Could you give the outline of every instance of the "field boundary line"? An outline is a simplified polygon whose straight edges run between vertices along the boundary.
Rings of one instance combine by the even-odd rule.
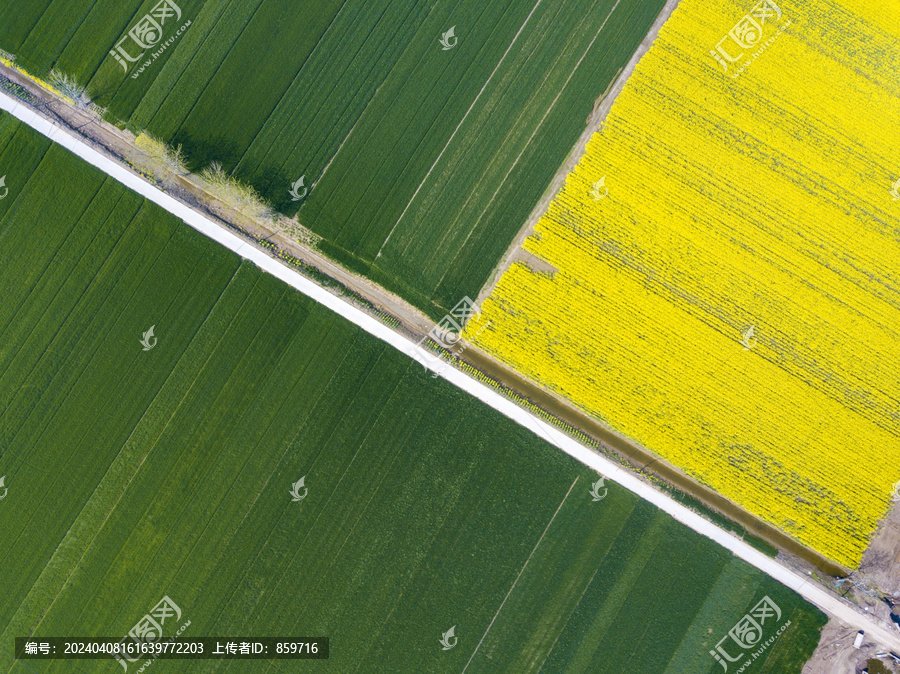
[[[381,245],[375,259],[377,259],[416,197],[459,130],[476,104],[518,39],[520,35],[536,10],[543,0],[538,0],[535,4],[490,75],[458,124],[443,148],[416,189],[413,195],[393,226],[390,232]]]
[[[662,27],[682,0],[667,0],[645,35],[629,60],[612,79],[606,89],[599,97],[582,133],[550,181],[547,187],[505,251],[480,290],[476,300],[478,304],[491,294],[502,276],[517,260],[526,239],[532,236],[537,223],[547,210],[551,201],[560,193],[568,176],[586,153],[586,145],[595,134],[600,132],[615,101],[629,80],[640,61],[656,40]]]
[[[506,602],[514,589],[517,583],[546,534],[571,492],[579,478],[576,477],[569,489],[548,523],[539,539],[526,560],[512,585],[501,603],[483,635],[481,639],[476,646],[466,665],[462,671],[464,674],[476,654]]]
[[[621,0],[616,0],[600,27],[576,63],[571,72],[537,125],[531,135],[522,148],[511,167],[498,186],[487,205],[483,208],[476,221],[476,226],[494,202],[496,197],[504,186],[524,154],[530,147],[535,137],[542,128],[543,124],[554,108],[598,38],[602,33],[606,25],[621,2]],[[468,242],[475,230],[474,225],[459,247],[460,254]],[[450,270],[443,274],[436,285],[436,287],[440,285]],[[618,80],[617,76],[610,84],[608,90]],[[492,275],[486,284],[488,286],[496,270],[492,270]],[[483,293],[479,291],[479,303],[483,298]],[[517,252],[521,244],[512,250]]]
[[[0,92],[0,108],[83,159],[143,197],[163,208],[202,234],[231,250],[335,313],[414,360],[459,389],[475,397],[567,454],[667,513],[680,523],[723,546],[735,555],[794,591],[829,615],[858,630],[863,630],[881,646],[900,653],[900,634],[861,611],[853,604],[822,588],[813,580],[794,571],[775,559],[770,558],[733,534],[712,523],[611,459],[585,446],[561,430],[557,429],[480,381],[442,360],[435,360],[431,351],[407,338],[342,298],[335,295],[213,221],[208,217],[177,200],[91,147],[68,131],[42,117],[30,108],[4,92]]]

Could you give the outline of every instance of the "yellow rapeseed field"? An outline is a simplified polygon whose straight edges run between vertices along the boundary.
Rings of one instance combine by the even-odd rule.
[[[466,333],[478,346],[563,395],[608,424],[836,562],[856,567],[900,476],[900,4],[844,0],[771,3],[683,0],[616,100],[605,123],[524,247],[559,271],[537,274],[519,262],[506,272]]]

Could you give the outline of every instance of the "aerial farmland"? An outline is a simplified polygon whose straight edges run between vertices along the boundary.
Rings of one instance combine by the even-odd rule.
[[[841,4],[816,3],[771,13],[765,31],[772,44],[741,73],[736,63],[728,70],[695,59],[688,45],[716,41],[718,28],[738,11],[734,2],[682,1],[626,86],[563,189],[525,243],[526,250],[559,270],[552,278],[518,262],[508,270],[469,329],[486,350],[552,388],[725,495],[841,564],[857,567],[878,522],[889,508],[900,473],[900,352],[896,327],[900,321],[900,210],[892,193],[900,147],[900,92],[896,88],[897,60],[855,59],[861,45],[897,54],[898,26],[843,18]],[[866,115],[844,116],[846,107],[867,109]],[[802,89],[795,86],[795,70],[806,72]]]
[[[0,47],[36,73],[55,67],[84,83],[94,102],[108,107],[107,117],[183,147],[194,170],[215,162],[254,187],[282,211],[299,214],[300,222],[322,237],[321,249],[347,266],[374,279],[437,319],[465,295],[475,296],[582,131],[595,102],[631,56],[663,6],[662,0],[621,0],[613,13],[607,0],[466,3],[389,0],[329,0],[301,10],[289,0],[192,1],[179,4],[180,15],[162,12],[160,31],[169,39],[190,20],[190,27],[140,73],[145,60],[129,61],[141,50],[133,40],[122,40],[141,13],[157,3],[49,0],[33,3],[5,0],[0,11],[15,18],[0,25]],[[303,176],[305,199],[293,202],[289,188]]]
[[[331,0],[304,6],[282,0],[0,0],[0,664],[0,672],[405,672],[896,673],[900,658],[900,370],[897,325],[900,258],[899,9],[848,0],[809,0],[795,6],[771,0],[504,0],[499,3]]]
[[[801,664],[815,645],[825,615],[783,586],[619,486],[594,487],[597,475],[472,397],[428,376],[418,364],[233,254],[6,114],[0,118],[0,160],[29,176],[1,206],[3,259],[18,256],[23,264],[3,266],[0,367],[2,460],[10,491],[0,515],[3,556],[3,644],[20,635],[125,635],[145,610],[167,595],[191,622],[186,635],[329,635],[332,647],[322,671],[494,670],[623,671],[651,661],[675,671],[711,671],[715,664],[707,651],[766,596],[778,607],[779,647],[764,654],[769,668]],[[454,626],[452,653],[439,647],[440,636]],[[178,662],[160,661],[153,669],[180,671]],[[0,664],[16,669],[5,645]]]

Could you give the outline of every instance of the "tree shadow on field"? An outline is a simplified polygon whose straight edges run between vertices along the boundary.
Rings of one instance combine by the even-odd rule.
[[[231,174],[240,158],[240,153],[236,144],[228,139],[215,137],[202,139],[196,138],[183,131],[179,131],[174,136],[169,144],[174,147],[181,145],[187,159],[188,165],[198,170],[203,168],[214,162],[221,164],[223,172]]]
[[[261,169],[248,178],[260,195],[273,204],[278,211],[288,217],[292,217],[297,214],[308,196],[308,191],[302,199],[294,202],[291,192],[294,183],[301,177],[300,173],[293,177],[283,170],[272,165]],[[298,188],[299,193],[303,193],[304,189],[308,190],[311,180],[307,176],[304,182],[304,188]]]

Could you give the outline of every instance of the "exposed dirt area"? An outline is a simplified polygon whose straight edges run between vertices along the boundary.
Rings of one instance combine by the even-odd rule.
[[[895,501],[894,506],[882,522],[878,531],[871,544],[864,555],[860,571],[868,580],[890,599],[895,602],[900,610],[900,501]],[[884,602],[879,602],[880,606],[885,606]]]
[[[850,575],[850,582],[841,583],[838,587],[839,594],[847,596],[869,613],[899,631],[897,623],[891,620],[891,611],[900,614],[900,502],[895,502],[893,508],[886,516],[863,557],[859,571]],[[883,652],[871,641],[865,638],[859,651],[853,645],[857,631],[834,619],[824,627],[819,646],[803,670],[804,674],[852,674],[863,671],[867,660]],[[890,672],[900,672],[900,664],[886,657],[878,658]]]
[[[857,674],[865,670],[868,659],[877,659],[890,672],[896,673],[900,670],[897,663],[889,657],[884,656],[880,657],[876,655],[885,653],[875,643],[865,637],[859,650],[853,646],[857,635],[857,630],[846,626],[842,622],[833,619],[823,629],[820,644],[812,657],[803,668],[802,674]]]
[[[520,249],[517,253],[516,260],[528,266],[534,273],[547,275],[552,278],[559,270],[544,259],[538,257],[527,251]]]

